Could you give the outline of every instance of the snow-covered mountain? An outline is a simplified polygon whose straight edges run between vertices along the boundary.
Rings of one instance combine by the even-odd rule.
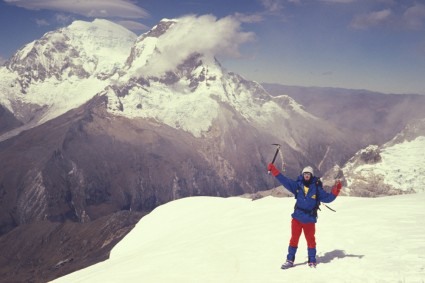
[[[337,212],[322,210],[319,216],[316,235],[318,254],[318,267],[312,271],[307,265],[307,250],[305,239],[301,237],[294,268],[281,271],[280,266],[284,262],[290,235],[290,215],[293,209],[294,198],[280,198],[268,197],[255,201],[239,198],[210,198],[204,197],[188,198],[172,202],[157,208],[149,215],[143,218],[136,226],[112,251],[108,260],[58,279],[52,282],[141,282],[169,283],[190,282],[230,282],[234,283],[263,282],[419,282],[425,281],[425,272],[423,236],[425,232],[425,219],[422,206],[425,200],[425,193],[419,194],[377,198],[376,199],[339,197],[331,205]]]
[[[363,134],[353,135],[343,127],[308,110],[284,93],[272,96],[257,82],[249,81],[223,67],[210,51],[223,46],[221,41],[213,47],[197,42],[203,38],[190,38],[186,20],[165,19],[147,33],[138,36],[116,24],[103,20],[96,20],[91,23],[78,21],[65,28],[50,32],[19,50],[0,70],[0,228],[0,248],[7,258],[0,258],[0,272],[8,278],[18,271],[20,281],[46,281],[107,258],[111,246],[131,230],[134,221],[159,206],[174,200],[194,196],[215,196],[226,197],[267,190],[277,185],[264,170],[275,152],[274,142],[282,145],[276,165],[286,164],[285,174],[295,177],[303,166],[311,164],[320,175],[336,164],[342,165],[359,149],[365,140]],[[69,240],[97,238],[98,241],[83,240],[80,246]],[[384,108],[378,101],[373,108],[373,113]],[[44,255],[46,240],[49,247],[49,255]],[[405,116],[403,111],[394,111],[395,115]],[[122,224],[122,218],[133,219]],[[363,109],[364,114],[370,114],[369,109]],[[381,122],[379,115],[373,121]],[[8,244],[11,238],[16,245]],[[58,228],[59,223],[69,223]]]
[[[105,20],[96,20],[91,23],[76,21],[68,27],[47,33],[39,40],[29,43],[20,50],[0,69],[2,77],[0,102],[18,118],[25,123],[34,119],[34,107],[42,113],[41,122],[45,122],[81,105],[96,95],[108,95],[108,108],[112,113],[130,117],[154,118],[172,127],[185,130],[199,137],[201,133],[209,130],[213,120],[218,117],[220,101],[229,104],[245,118],[265,125],[273,119],[272,112],[279,116],[274,119],[287,118],[290,113],[282,110],[268,95],[259,84],[247,81],[242,78],[223,69],[213,56],[194,53],[174,65],[164,66],[163,61],[171,55],[163,54],[171,48],[162,42],[169,40],[160,38],[173,33],[173,27],[179,22],[175,20],[163,20],[150,31],[138,38],[132,33],[117,25]],[[299,114],[314,118],[298,106],[293,107]],[[297,104],[285,97],[289,104]]]
[[[412,120],[425,118],[424,112],[422,108],[425,103],[425,95],[409,95],[383,94],[365,90],[353,89],[347,89],[324,87],[305,87],[287,86],[275,84],[269,84],[263,83],[264,88],[272,95],[286,94],[305,107],[305,110],[344,131],[345,135],[350,136],[354,139],[359,139],[360,149],[372,144],[376,144],[380,145],[392,139],[397,134]]]
[[[165,57],[161,38],[176,24],[176,20],[163,20],[149,32],[139,37],[122,27],[105,20],[96,20],[91,23],[76,21],[68,27],[47,33],[40,39],[26,45],[13,56],[0,71],[2,79],[0,83],[0,103],[24,123],[35,120],[34,126],[52,119],[83,104],[96,95],[108,95],[108,109],[113,113],[128,117],[153,118],[173,127],[185,130],[197,136],[209,130],[213,121],[218,116],[220,100],[229,103],[247,119],[257,120],[262,119],[264,123],[271,120],[270,113],[281,109],[272,101],[252,101],[252,92],[258,93],[258,99],[265,99],[267,94],[258,84],[245,81],[236,75],[225,72],[214,58],[195,54],[174,66],[160,70],[157,63]],[[304,111],[299,111],[304,115],[309,115]]]
[[[0,103],[16,116],[24,125],[0,136],[0,140],[5,140],[18,133],[46,122],[82,105],[95,96],[107,97],[107,111],[112,114],[132,119],[138,118],[149,119],[192,134],[196,138],[221,135],[241,123],[272,136],[270,143],[281,141],[288,151],[289,161],[295,160],[292,151],[306,159],[311,159],[304,149],[314,150],[314,163],[323,170],[348,157],[346,152],[350,152],[350,141],[336,129],[307,112],[289,96],[283,95],[272,97],[258,83],[246,80],[238,75],[224,69],[212,54],[183,51],[184,44],[176,57],[173,41],[184,22],[165,19],[150,31],[138,37],[121,27],[105,20],[96,20],[91,23],[76,21],[68,27],[51,32],[21,49],[0,70]],[[335,154],[342,148],[345,154]],[[314,142],[306,137],[314,136]],[[325,135],[332,130],[333,136]]]
[[[21,49],[0,68],[0,103],[13,113],[20,120],[24,123],[32,122],[31,127],[52,119],[64,113],[85,103],[108,85],[116,72],[122,68],[137,37],[135,34],[118,25],[105,20],[96,20],[91,23],[76,21],[69,26],[58,30],[46,33],[42,38],[26,45]]]
[[[267,127],[275,120],[286,121],[291,114],[303,116],[307,120],[315,120],[313,116],[305,111],[290,98],[286,96],[273,100],[265,90],[257,83],[247,81],[241,77],[224,69],[211,54],[192,53],[181,61],[173,64],[164,61],[174,55],[167,54],[175,51],[164,42],[168,42],[179,22],[175,20],[163,20],[149,32],[141,36],[136,43],[127,62],[128,68],[118,84],[106,90],[106,94],[108,98],[108,108],[112,113],[129,117],[153,118],[174,128],[183,130],[191,133],[196,137],[200,137],[206,134],[212,127],[214,122],[222,114],[220,109],[223,104],[232,108],[245,119],[257,126]],[[282,98],[286,103],[277,104]],[[289,107],[282,110],[282,106]]]
[[[337,177],[343,179],[347,188],[345,192],[350,195],[359,196],[377,196],[406,193],[419,192],[424,192],[425,176],[423,170],[425,163],[425,153],[423,149],[425,148],[425,119],[420,120],[415,120],[408,124],[405,129],[396,136],[390,141],[382,145],[371,145],[357,152],[342,168],[336,167],[329,172],[330,179]]]

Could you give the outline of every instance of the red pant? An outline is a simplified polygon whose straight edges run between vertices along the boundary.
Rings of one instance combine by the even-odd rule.
[[[298,244],[301,233],[304,231],[304,235],[306,239],[308,248],[316,248],[315,233],[315,223],[302,223],[295,219],[292,219],[291,226],[291,233],[292,233],[289,245],[293,247],[298,247]]]

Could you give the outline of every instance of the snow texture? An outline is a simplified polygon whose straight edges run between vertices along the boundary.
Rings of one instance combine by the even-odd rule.
[[[425,192],[425,175],[423,171],[425,160],[425,136],[419,136],[412,140],[407,140],[397,143],[389,142],[381,147],[371,146],[359,152],[359,154],[372,151],[377,151],[376,156],[380,157],[380,161],[369,163],[358,163],[358,159],[354,158],[343,167],[344,175],[348,176],[347,181],[349,188],[353,181],[361,179],[369,180],[375,176],[382,179],[383,183],[403,192]]]
[[[112,251],[108,260],[58,279],[53,282],[185,282],[253,282],[402,282],[425,282],[424,242],[425,220],[423,207],[425,193],[377,198],[338,197],[332,204],[337,213],[323,208],[316,226],[316,237],[319,263],[316,269],[310,269],[307,265],[307,250],[305,239],[301,236],[294,269],[284,270],[279,269],[285,259],[290,236],[290,215],[293,209],[294,199],[267,197],[254,201],[242,198],[191,197],[171,202],[161,206],[142,219],[136,226]]]

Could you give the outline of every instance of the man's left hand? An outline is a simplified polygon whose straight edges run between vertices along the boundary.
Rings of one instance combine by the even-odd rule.
[[[333,195],[338,196],[342,188],[342,184],[340,180],[337,180],[335,183],[335,184],[332,189],[332,194],[335,194]]]

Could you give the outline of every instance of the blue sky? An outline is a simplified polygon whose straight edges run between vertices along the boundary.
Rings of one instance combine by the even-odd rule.
[[[47,32],[68,25],[74,20],[82,20],[91,21],[95,18],[104,18],[123,24],[137,34],[142,34],[163,18],[178,18],[190,14],[199,16],[209,14],[218,22],[224,18],[230,18],[236,25],[236,33],[252,35],[247,39],[233,42],[238,52],[217,55],[223,66],[251,80],[291,85],[336,87],[371,90],[387,93],[416,93],[425,94],[425,0],[419,0],[225,0],[146,0],[142,1],[120,0],[0,0],[0,62],[4,62],[25,44],[37,39]]]

